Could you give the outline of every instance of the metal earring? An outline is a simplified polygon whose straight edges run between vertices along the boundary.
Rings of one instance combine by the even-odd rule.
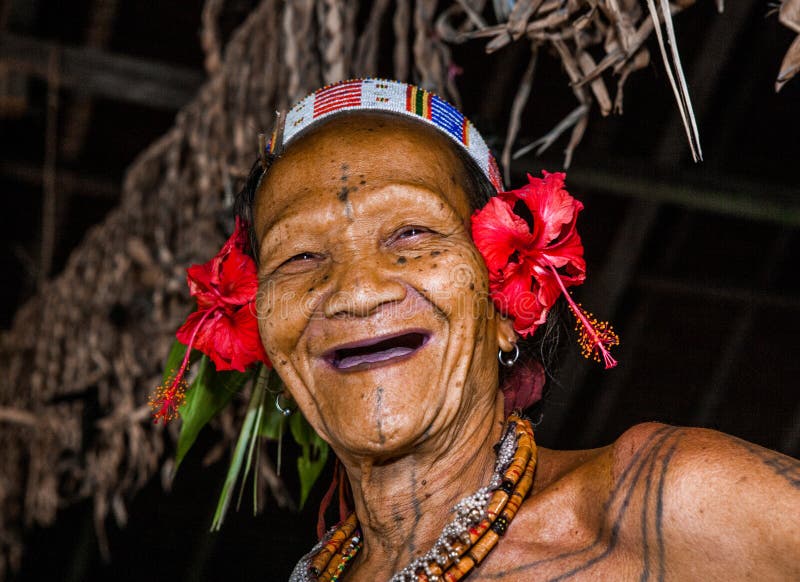
[[[288,417],[292,414],[294,410],[288,407],[284,408],[281,404],[281,397],[283,396],[283,392],[281,392],[276,395],[275,404],[276,409],[283,415]]]
[[[501,348],[498,352],[498,359],[501,364],[506,367],[512,367],[517,361],[520,355],[520,351],[518,345],[514,343],[513,350],[509,352],[504,352]]]

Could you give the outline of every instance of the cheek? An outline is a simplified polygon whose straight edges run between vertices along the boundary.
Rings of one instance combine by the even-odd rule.
[[[486,315],[489,301],[487,296],[488,280],[485,266],[477,250],[469,243],[414,256],[408,261],[409,275],[421,292],[449,318],[455,320],[467,317],[478,318]]]
[[[274,364],[283,363],[278,357],[275,344],[276,336],[276,326],[275,317],[277,304],[274,291],[270,286],[260,285],[256,301],[256,308],[258,320],[258,325],[261,341],[267,354]]]
[[[259,326],[262,342],[268,355],[273,359],[282,352],[288,351],[287,347],[291,346],[297,333],[297,329],[301,327],[298,316],[303,312],[297,291],[284,285],[274,285],[269,283],[260,287],[258,303]]]
[[[323,268],[306,276],[296,276],[287,281],[269,281],[260,286],[257,303],[259,322],[259,329],[264,346],[270,356],[295,352],[298,342],[310,320],[316,312],[320,296],[326,289],[330,276]]]

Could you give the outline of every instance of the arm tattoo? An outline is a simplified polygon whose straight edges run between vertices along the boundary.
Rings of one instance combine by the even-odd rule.
[[[730,436],[732,441],[744,448],[753,455],[759,459],[777,475],[782,478],[793,488],[800,490],[800,461],[779,453]]]
[[[561,582],[583,573],[610,557],[618,547],[622,525],[638,527],[642,535],[642,570],[639,578],[640,582],[653,581],[662,582],[665,578],[665,553],[663,535],[663,523],[665,484],[667,473],[674,453],[683,435],[680,428],[665,426],[651,434],[631,458],[615,482],[610,495],[604,506],[606,517],[594,540],[581,549],[565,552],[550,558],[535,560],[498,572],[487,573],[482,577],[488,580],[499,579],[512,574],[534,573],[536,569],[545,569],[550,573],[549,582]],[[632,502],[635,495],[641,497],[641,510],[636,511]]]

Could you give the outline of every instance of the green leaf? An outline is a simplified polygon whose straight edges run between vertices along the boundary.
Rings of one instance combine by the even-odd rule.
[[[297,465],[301,488],[300,506],[301,510],[313,486],[318,479],[324,467],[328,457],[329,447],[327,443],[321,439],[301,414],[297,411],[290,421],[291,430],[295,439],[302,448],[302,452],[297,461]]]
[[[302,414],[298,410],[290,418],[289,426],[290,424],[291,433],[297,444],[304,448],[308,447],[311,443],[313,438],[316,434],[313,429]]]
[[[186,351],[187,346],[177,340],[175,340],[170,350],[165,366],[163,376],[163,383],[165,384],[170,381],[179,368]]]
[[[228,471],[212,522],[211,531],[219,531],[226,515],[246,454],[252,450],[253,439],[257,437],[259,414],[265,401],[266,390],[265,385],[267,375],[272,373],[263,365],[252,392],[244,420],[234,451]],[[248,462],[251,457],[248,453]]]
[[[244,490],[245,483],[250,473],[254,451],[259,448],[257,446],[260,438],[259,429],[264,413],[266,398],[262,398],[256,412],[256,417],[254,423],[254,429],[249,440],[246,465],[242,476],[239,497],[237,501],[237,512],[239,508]],[[257,382],[255,390],[263,390],[262,382]],[[253,477],[254,491],[257,489],[257,474]],[[254,500],[257,505],[257,498],[254,492]],[[258,510],[256,505],[254,511]]]
[[[179,411],[182,422],[177,448],[176,459],[176,470],[194,443],[201,429],[228,404],[233,395],[253,376],[253,370],[242,372],[231,371],[221,372],[216,372],[208,357],[204,355],[201,359],[197,375],[186,395],[186,399]]]

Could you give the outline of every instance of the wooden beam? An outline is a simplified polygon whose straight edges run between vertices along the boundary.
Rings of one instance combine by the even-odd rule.
[[[614,162],[614,171],[585,167],[570,169],[568,183],[574,191],[587,190],[598,191],[658,203],[669,203],[692,209],[751,220],[771,222],[788,226],[800,226],[800,199],[797,188],[762,182],[756,182],[703,172],[700,180],[693,180],[689,171],[682,174],[679,180],[662,179],[652,174],[647,175],[622,161]]]
[[[121,188],[116,182],[102,178],[80,175],[67,169],[59,168],[56,172],[60,190],[81,195],[102,198],[115,199],[119,197]],[[19,182],[36,187],[42,187],[43,177],[42,166],[23,162],[0,161],[0,174]]]
[[[204,75],[198,70],[112,54],[98,49],[66,47],[59,44],[7,33],[0,33],[0,62],[9,63],[12,70],[17,70],[46,79],[49,56],[54,51],[60,51],[60,84],[81,95],[99,96],[156,108],[169,109],[178,109],[184,105],[194,96],[204,80]]]

